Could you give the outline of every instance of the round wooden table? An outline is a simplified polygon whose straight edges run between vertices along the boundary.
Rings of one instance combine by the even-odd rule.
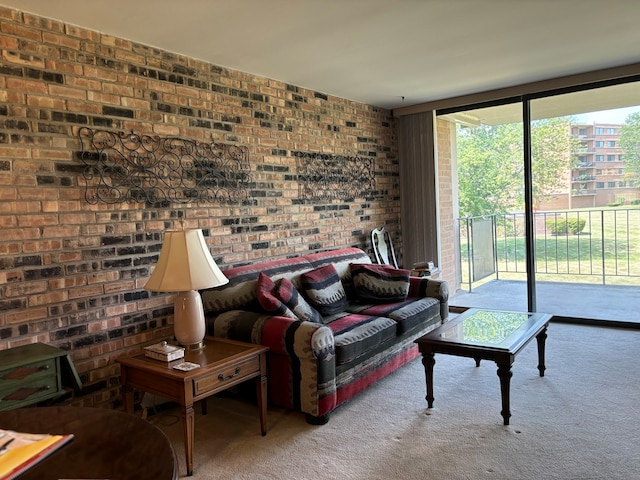
[[[20,476],[20,480],[57,480],[63,478],[99,478],[125,480],[174,480],[178,478],[177,461],[174,449],[164,433],[149,423],[133,415],[111,409],[60,406],[58,407],[39,407],[0,411],[0,428],[28,433],[74,434],[74,439],[69,443],[24,474]]]

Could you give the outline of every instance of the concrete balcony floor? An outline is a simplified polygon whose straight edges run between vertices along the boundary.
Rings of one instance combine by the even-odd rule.
[[[555,282],[537,282],[536,295],[538,312],[552,313],[560,321],[564,320],[574,322],[640,328],[640,286],[599,285]],[[514,280],[494,280],[473,288],[471,292],[460,290],[451,296],[449,303],[450,307],[479,308],[523,311],[527,309],[527,299],[526,282]]]

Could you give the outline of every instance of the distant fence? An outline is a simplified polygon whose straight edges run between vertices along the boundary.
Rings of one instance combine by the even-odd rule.
[[[536,279],[596,283],[638,284],[640,277],[640,209],[616,209],[578,210],[551,212],[537,212],[534,217],[535,257]],[[498,278],[524,276],[526,272],[525,223],[524,212],[460,218],[460,252],[462,279],[470,291],[474,283],[491,276]]]

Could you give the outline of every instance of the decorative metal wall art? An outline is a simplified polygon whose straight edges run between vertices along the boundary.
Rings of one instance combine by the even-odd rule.
[[[167,203],[238,203],[249,198],[250,168],[248,151],[246,147],[225,144],[205,143],[174,137],[162,137],[142,134],[97,130],[81,127],[78,134],[82,145],[80,157],[85,166],[83,173],[86,184],[85,196],[88,203],[95,204],[101,202],[112,204],[127,202],[145,202],[150,204]]]
[[[299,198],[315,200],[349,199],[368,196],[375,190],[375,183],[374,160],[370,158],[365,158],[358,156],[341,156],[304,152],[292,152],[297,161],[299,188]]]

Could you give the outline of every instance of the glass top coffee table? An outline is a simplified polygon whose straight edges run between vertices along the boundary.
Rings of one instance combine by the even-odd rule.
[[[544,376],[545,366],[545,342],[547,337],[546,333],[551,314],[475,309],[470,309],[455,318],[416,340],[423,358],[422,361],[425,369],[427,393],[426,398],[429,408],[433,408],[433,367],[435,363],[434,354],[440,353],[474,358],[478,367],[482,359],[495,361],[498,367],[497,373],[500,380],[502,400],[502,415],[505,425],[509,425],[510,411],[510,380],[512,376],[511,368],[517,354],[535,337],[538,345],[538,368],[540,376]]]

